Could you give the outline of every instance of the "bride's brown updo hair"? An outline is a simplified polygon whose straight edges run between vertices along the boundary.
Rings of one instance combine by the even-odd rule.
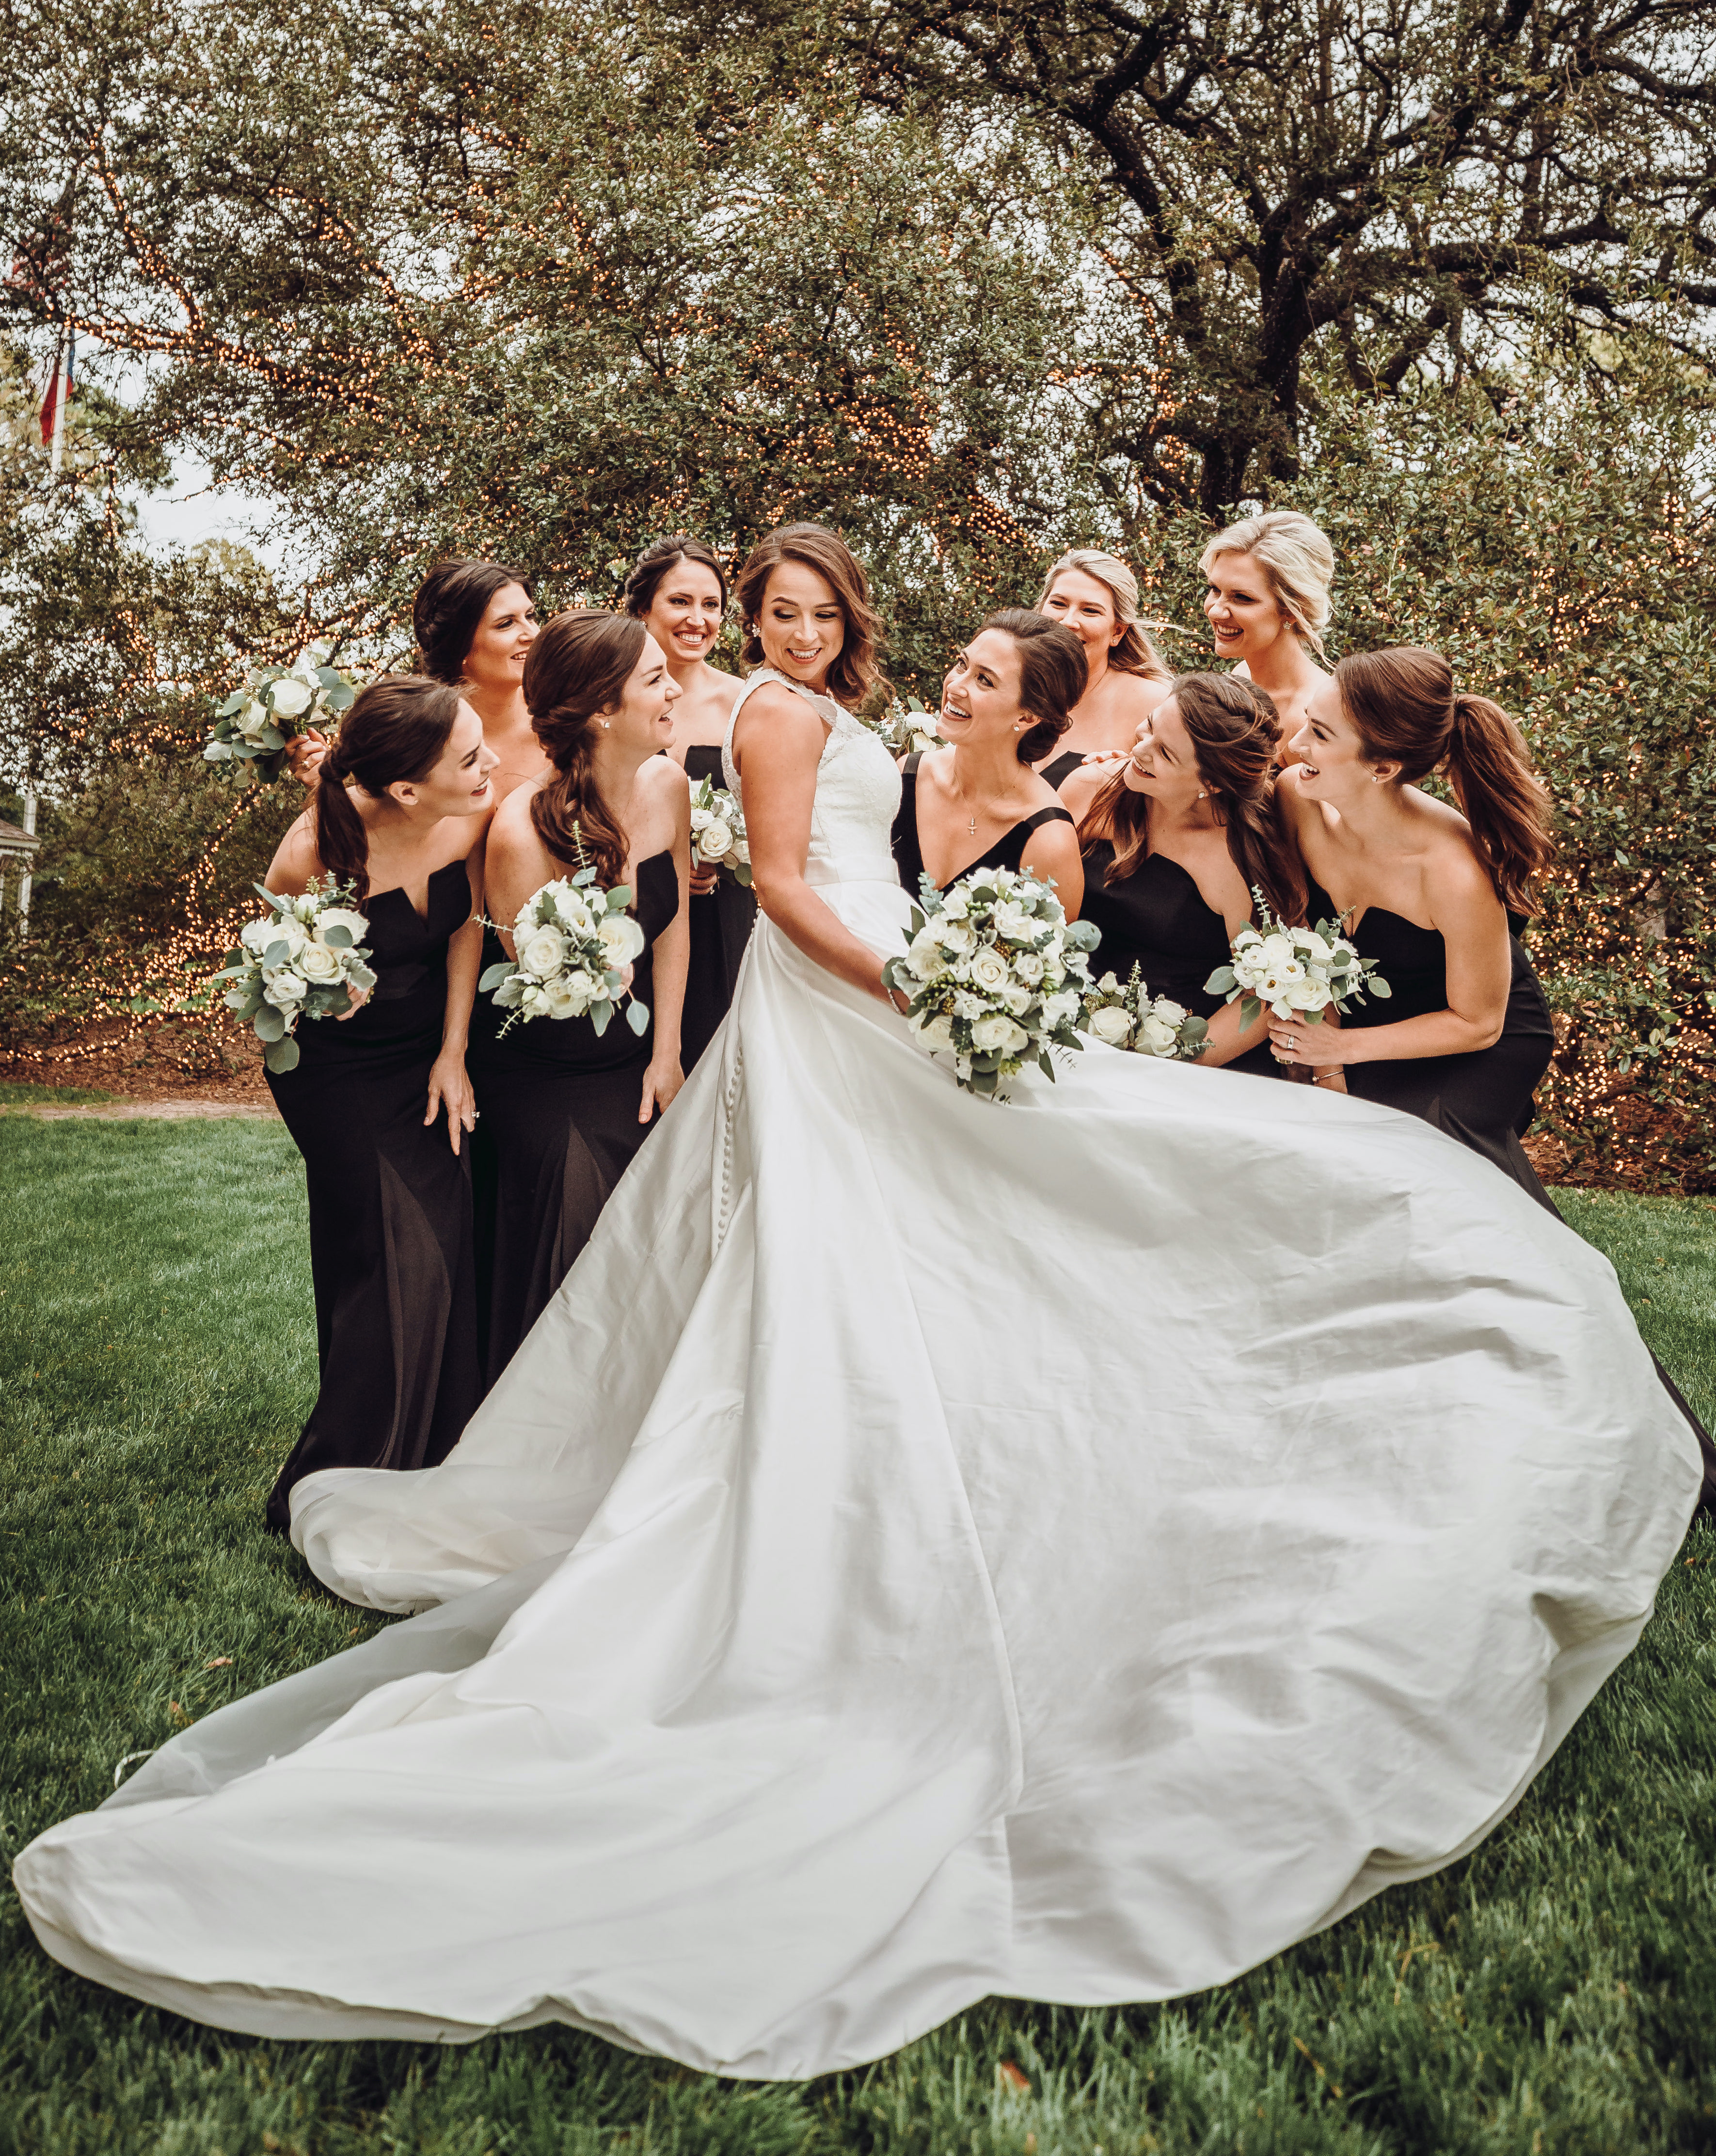
[[[579,865],[579,849],[605,889],[624,882],[629,842],[596,787],[592,763],[602,712],[615,710],[644,650],[647,633],[636,618],[604,609],[573,609],[555,615],[542,627],[527,654],[521,691],[538,740],[554,767],[554,774],[531,797],[530,811],[536,833],[550,855],[569,867]]]
[[[798,562],[820,575],[834,590],[844,615],[844,644],[828,674],[828,693],[840,705],[852,710],[881,677],[876,656],[880,624],[871,603],[866,573],[842,539],[826,526],[803,521],[778,527],[756,544],[740,572],[736,588],[745,634],[740,658],[748,668],[763,665],[766,660],[758,627],[770,572],[786,562]]]
[[[1550,798],[1535,768],[1519,726],[1488,698],[1456,691],[1451,667],[1445,656],[1423,647],[1401,646],[1344,657],[1333,670],[1344,710],[1358,733],[1365,758],[1400,763],[1400,783],[1413,783],[1437,770],[1446,774],[1504,907],[1524,914],[1533,910],[1533,880],[1554,857]]]
[[[1275,802],[1275,759],[1280,723],[1276,707],[1266,691],[1234,674],[1200,671],[1177,675],[1168,690],[1193,743],[1196,765],[1219,822],[1225,829],[1229,852],[1248,888],[1260,889],[1278,919],[1292,924],[1302,919],[1307,896],[1302,865]],[[1099,837],[1111,838],[1115,857],[1105,874],[1104,886],[1120,882],[1138,870],[1148,847],[1149,798],[1126,786],[1123,765],[1096,795],[1078,829],[1086,852]]]
[[[1039,722],[1018,738],[1017,754],[1020,762],[1030,765],[1045,757],[1071,723],[1071,711],[1087,686],[1088,668],[1082,644],[1071,631],[1050,616],[1026,608],[1004,608],[985,619],[979,633],[994,629],[1007,635],[1014,643],[1020,666],[1020,705]]]
[[[341,723],[336,740],[323,761],[311,807],[317,855],[325,872],[352,886],[358,904],[368,895],[367,832],[347,788],[352,783],[373,798],[381,798],[393,783],[425,779],[444,754],[460,707],[461,696],[455,685],[418,675],[382,676],[361,690]]]

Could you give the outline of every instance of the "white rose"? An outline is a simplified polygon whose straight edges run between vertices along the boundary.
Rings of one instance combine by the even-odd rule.
[[[1097,985],[1101,992],[1108,995],[1115,995],[1120,993],[1120,984],[1115,973],[1111,971],[1103,975]]]
[[[354,945],[361,942],[367,929],[367,917],[351,909],[336,906],[325,909],[318,915],[315,925],[315,934],[325,941],[328,930],[341,927],[349,932]]]
[[[326,985],[338,980],[342,973],[342,955],[335,949],[319,942],[312,942],[306,943],[297,960],[298,969],[310,983]]]
[[[1124,1047],[1132,1032],[1132,1022],[1128,1013],[1119,1006],[1105,1006],[1096,1010],[1090,1019],[1090,1031],[1098,1040],[1116,1047]]]
[[[1295,932],[1295,942],[1301,954],[1316,963],[1325,963],[1334,955],[1333,948],[1327,940],[1313,930],[1301,929]]]
[[[932,932],[943,948],[956,954],[964,954],[974,949],[977,941],[976,933],[967,919],[960,918],[948,919],[946,916],[929,925],[929,932]]]
[[[979,1019],[972,1028],[973,1045],[978,1050],[986,1053],[1001,1053],[1006,1050],[1010,1036],[1020,1030],[1003,1014],[990,1014]]]
[[[1012,962],[1014,973],[1020,981],[1029,983],[1035,983],[1042,979],[1045,969],[1043,957],[1036,952],[1026,951],[1017,953]]]
[[[271,917],[265,920],[254,921],[246,924],[240,932],[239,942],[244,949],[259,955],[271,942],[280,940],[275,920]]]
[[[254,744],[264,731],[273,724],[273,717],[268,708],[252,697],[244,707],[237,719],[237,729],[243,737]]]
[[[1016,904],[1004,902],[996,907],[994,920],[998,936],[1011,942],[1031,942],[1040,932],[1040,924]]]
[[[1177,1045],[1177,1029],[1160,1017],[1152,1014],[1143,1020],[1139,1029],[1140,1043],[1151,1054],[1160,1056],[1173,1055]]]
[[[992,947],[984,947],[974,954],[971,963],[971,978],[974,986],[992,994],[1005,984],[1009,977],[1008,963],[1000,952]]]
[[[573,990],[568,979],[557,979],[538,993],[544,998],[547,1014],[558,1020],[582,1015],[587,1007],[588,998],[581,996]]]
[[[644,951],[646,938],[636,920],[624,912],[606,915],[597,929],[597,937],[608,965],[615,971],[634,962]]]
[[[1007,1009],[1016,1017],[1022,1017],[1031,1007],[1035,999],[1035,992],[1023,984],[1010,982],[999,992],[1000,999]]]
[[[699,833],[708,827],[715,819],[713,811],[694,804],[690,812],[690,827],[694,834]]]
[[[920,1045],[929,1052],[952,1050],[955,1044],[951,1020],[945,1014],[938,1014],[914,1023],[914,1029]]]
[[[1322,983],[1302,978],[1291,983],[1287,988],[1285,999],[1292,1010],[1297,1012],[1320,1011],[1329,1000],[1328,992]]]
[[[288,968],[280,968],[267,977],[264,992],[265,1000],[278,1009],[290,1010],[295,1008],[306,995],[307,984],[302,976]]]
[[[1043,1023],[1046,1029],[1052,1031],[1071,1019],[1080,1007],[1081,998],[1076,992],[1065,991],[1046,998],[1043,1006]]]
[[[549,993],[538,983],[532,982],[521,990],[518,998],[519,1006],[527,1016],[549,1014],[551,1008]]]
[[[1288,937],[1282,933],[1273,933],[1261,940],[1257,956],[1265,963],[1272,968],[1282,967],[1293,962],[1292,947]]]
[[[274,682],[270,690],[274,713],[295,717],[304,712],[313,700],[315,690],[311,685],[289,674]]]
[[[951,921],[963,921],[968,916],[969,904],[967,894],[957,886],[947,894],[943,904],[942,918]]]
[[[947,970],[947,961],[932,929],[927,926],[912,941],[907,954],[909,963],[919,978],[926,982],[934,979]]]
[[[605,983],[598,982],[594,977],[582,967],[573,969],[565,978],[565,988],[573,995],[587,1002],[595,998],[605,987]]]
[[[698,844],[700,852],[706,860],[718,860],[730,851],[733,844],[733,834],[726,824],[718,820],[712,820],[699,835]]]
[[[531,931],[517,947],[517,963],[525,971],[542,980],[557,971],[566,956],[566,938],[553,927],[540,927]]]
[[[1157,998],[1154,1008],[1156,1015],[1177,1026],[1184,1021],[1188,1014],[1186,1008],[1167,998]]]
[[[735,839],[734,851],[736,859],[742,865],[750,866],[751,855],[748,840],[742,836]]]

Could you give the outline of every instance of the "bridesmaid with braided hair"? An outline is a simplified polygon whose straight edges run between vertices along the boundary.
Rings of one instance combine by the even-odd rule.
[[[1278,1076],[1261,1018],[1243,1028],[1239,1002],[1227,1004],[1204,986],[1215,969],[1228,962],[1232,937],[1252,920],[1254,888],[1260,889],[1279,919],[1300,920],[1304,901],[1302,873],[1274,799],[1277,722],[1272,700],[1251,683],[1235,675],[1200,672],[1179,675],[1140,727],[1124,762],[1086,764],[1062,782],[1061,797],[1078,821],[1086,876],[1082,916],[1102,931],[1094,965],[1125,983],[1134,964],[1153,993],[1167,995],[1210,1023],[1200,1067],[1231,1068],[1259,1076]]]
[[[478,968],[484,848],[494,762],[476,713],[453,686],[425,677],[384,677],[362,690],[323,757],[311,803],[284,839],[268,871],[268,888],[283,896],[304,893],[311,877],[331,876],[352,887],[352,904],[367,916],[376,985],[365,1003],[341,1019],[300,1024],[296,1067],[266,1077],[306,1165],[321,1384],[316,1404],[267,1503],[270,1527],[287,1531],[291,1489],[305,1476],[331,1467],[417,1469],[440,1462],[480,1399],[469,1155],[460,1141],[474,1127],[475,1106],[463,1057]]]
[[[608,1198],[657,1118],[683,1085],[679,1040],[688,949],[689,797],[683,774],[660,751],[671,742],[678,690],[660,647],[636,619],[603,610],[576,608],[551,619],[532,644],[523,670],[522,691],[549,773],[516,787],[496,812],[486,854],[487,910],[502,930],[491,932],[484,962],[516,956],[506,926],[542,886],[591,865],[604,890],[624,884],[645,941],[630,987],[651,1016],[640,1037],[620,1014],[599,1036],[589,1016],[516,1022],[501,1037],[506,1014],[482,996],[473,1015],[470,1065],[481,1118],[474,1147],[479,1321],[486,1383],[493,1384],[582,1250]]]

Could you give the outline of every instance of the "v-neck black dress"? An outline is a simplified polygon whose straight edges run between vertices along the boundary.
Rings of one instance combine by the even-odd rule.
[[[638,864],[633,907],[646,945],[635,965],[633,993],[652,1014],[643,1035],[632,1032],[623,1004],[599,1037],[588,1017],[521,1020],[499,1039],[506,1014],[480,993],[472,1018],[467,1065],[480,1115],[471,1148],[475,1207],[478,1322],[485,1389],[493,1384],[556,1291],[591,1234],[608,1197],[649,1133],[639,1119],[644,1071],[654,1050],[652,947],[678,911],[679,888],[672,854],[665,850]],[[506,957],[492,929],[486,935],[483,968]]]
[[[1050,786],[1057,791],[1068,778],[1084,764],[1086,752],[1065,751],[1042,768],[1040,774]]]
[[[320,1376],[317,1400],[268,1501],[268,1524],[285,1532],[292,1486],[310,1473],[336,1467],[413,1469],[437,1465],[451,1449],[480,1399],[469,1147],[454,1156],[444,1116],[424,1126],[429,1071],[440,1050],[447,996],[447,944],[471,912],[468,870],[460,860],[429,878],[427,917],[419,916],[402,889],[372,893],[362,901],[377,982],[367,1003],[349,1019],[299,1022],[297,1066],[266,1081],[306,1164]]]
[[[908,895],[917,896],[925,870],[917,816],[916,782],[922,752],[908,754],[902,768],[902,799],[892,828],[891,847],[901,880]],[[1051,804],[1017,822],[986,850],[963,866],[940,888],[945,889],[979,868],[1003,868],[1018,873],[1030,834],[1044,825],[1056,821],[1073,822],[1070,811]]]
[[[1104,881],[1115,859],[1115,849],[1108,839],[1096,839],[1084,849],[1086,882],[1081,917],[1100,928],[1101,941],[1090,959],[1093,978],[1112,972],[1124,986],[1135,964],[1153,995],[1165,995],[1208,1020],[1224,1007],[1223,998],[1205,986],[1214,971],[1229,962],[1231,948],[1224,918],[1204,901],[1195,879],[1180,864],[1159,853],[1140,857],[1130,874],[1115,883]],[[1227,1064],[1214,1067],[1275,1079],[1283,1075],[1266,1040]]]
[[[690,954],[681,1027],[681,1065],[687,1075],[722,1022],[730,1006],[738,971],[756,920],[757,906],[753,893],[723,872],[712,892],[702,897],[693,896],[689,904]],[[687,747],[685,767],[693,788],[706,778],[717,789],[725,787],[720,747],[699,743]]]

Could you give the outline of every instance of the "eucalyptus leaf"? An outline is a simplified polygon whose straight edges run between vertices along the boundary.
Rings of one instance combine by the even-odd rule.
[[[648,1009],[634,998],[629,1003],[626,1009],[626,1019],[634,1033],[641,1037],[648,1029],[650,1014]]]
[[[612,1016],[614,1006],[610,1002],[605,1000],[592,1004],[588,1014],[594,1032],[599,1038],[604,1034]]]
[[[265,1003],[256,1014],[253,1022],[257,1038],[265,1043],[277,1042],[284,1037],[286,1030],[285,1017],[278,1009]]]
[[[515,971],[513,961],[504,959],[488,967],[481,975],[478,985],[480,993],[490,993],[499,988]]]
[[[277,1075],[291,1070],[299,1063],[301,1052],[296,1040],[289,1035],[270,1042],[265,1049],[264,1060],[266,1067]]]

